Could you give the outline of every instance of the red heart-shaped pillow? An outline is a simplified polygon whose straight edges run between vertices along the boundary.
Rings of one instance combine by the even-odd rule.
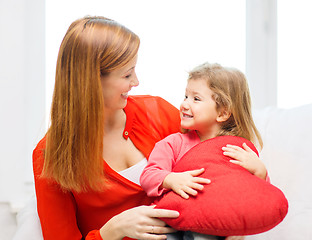
[[[222,136],[207,140],[197,145],[187,152],[176,165],[172,171],[179,172],[197,169],[204,167],[206,171],[200,176],[211,179],[211,184],[205,185],[204,189],[195,197],[190,196],[190,199],[184,199],[172,191],[167,193],[161,198],[155,201],[157,208],[170,209],[180,211],[180,216],[175,219],[167,218],[163,219],[167,224],[176,229],[185,231],[188,230],[201,233],[220,236],[243,235],[257,234],[268,230],[280,223],[286,215],[288,210],[288,202],[281,190],[269,183],[253,175],[243,168],[239,166],[229,162],[230,158],[223,155],[222,147],[228,144],[240,146],[245,143],[256,152],[258,152],[251,142],[243,138],[231,136]]]

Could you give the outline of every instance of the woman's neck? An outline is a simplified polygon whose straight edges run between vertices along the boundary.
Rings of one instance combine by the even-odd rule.
[[[107,133],[114,130],[122,128],[123,129],[124,129],[126,121],[126,115],[122,108],[118,110],[112,111],[105,111],[105,115],[104,126],[105,132]]]

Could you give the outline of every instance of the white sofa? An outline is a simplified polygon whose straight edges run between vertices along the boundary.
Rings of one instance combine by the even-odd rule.
[[[260,234],[247,237],[248,240],[312,240],[312,150],[312,104],[289,109],[268,108],[254,111],[254,118],[264,140],[264,147],[261,153],[261,158],[267,167],[272,183],[283,191],[289,203],[289,210],[287,215],[281,223],[270,231]]]
[[[254,110],[254,117],[256,124],[260,131],[264,141],[264,147],[260,155],[267,167],[272,183],[283,191],[289,202],[289,211],[286,217],[278,226],[267,232],[260,234],[246,237],[246,240],[312,240],[312,157],[310,151],[312,147],[312,108],[312,104],[286,110],[271,107],[259,110]],[[36,211],[35,198],[17,215],[18,229],[13,240],[37,240],[42,239],[42,235],[39,222]]]

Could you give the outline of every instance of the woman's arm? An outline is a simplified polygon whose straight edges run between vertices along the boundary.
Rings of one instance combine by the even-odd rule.
[[[244,240],[245,238],[245,236],[229,236],[224,239],[226,240]]]
[[[179,213],[175,211],[156,209],[152,206],[140,206],[125,211],[115,216],[104,225],[100,230],[91,231],[86,237],[86,240],[120,240],[126,237],[137,239],[156,240],[166,239],[165,234],[175,231],[172,228],[166,227],[164,222],[156,218],[158,217],[163,218],[174,218],[179,216]],[[55,198],[56,202],[52,204],[46,209],[38,208],[38,211],[43,221],[41,222],[43,230],[44,239],[81,239],[82,236],[76,224],[76,220],[73,205],[65,203],[69,200],[65,197],[62,201],[66,206],[66,207],[62,204],[65,208],[58,209],[61,201],[57,200],[56,195]],[[39,200],[38,204],[41,205]]]
[[[74,239],[81,240],[83,236],[77,224],[77,207],[75,199],[71,192],[66,192],[60,189],[59,185],[39,176],[42,170],[44,145],[41,141],[33,153],[33,159],[38,212],[40,219],[44,239],[56,239],[61,240]],[[114,216],[103,225],[100,230],[94,230],[87,233],[86,240],[107,240],[122,239],[125,237],[130,237],[138,239],[165,239],[164,234],[175,230],[165,227],[165,223],[156,217],[178,217],[179,213],[175,211],[156,209],[152,206],[140,206],[122,212]]]
[[[76,207],[74,199],[71,193],[61,190],[59,186],[51,180],[40,177],[42,171],[44,158],[45,138],[40,141],[33,153],[33,165],[37,204],[37,209],[41,224],[42,231],[44,239],[57,239],[61,240],[70,239],[77,240],[82,238],[82,235],[77,226],[76,213]]]
[[[128,237],[136,239],[157,240],[166,239],[166,233],[170,233],[176,231],[171,228],[167,227],[166,228],[166,224],[157,218],[175,218],[179,216],[179,213],[175,211],[160,209],[154,209],[154,206],[140,206],[125,211],[117,215],[107,222],[100,230],[101,237],[105,240],[119,240],[124,237]]]

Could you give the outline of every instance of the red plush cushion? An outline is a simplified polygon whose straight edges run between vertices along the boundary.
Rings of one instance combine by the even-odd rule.
[[[157,208],[172,209],[180,212],[180,216],[175,219],[162,219],[169,225],[178,230],[188,230],[201,233],[220,236],[243,235],[257,234],[268,230],[280,223],[286,215],[288,210],[288,202],[281,190],[269,183],[251,174],[245,169],[239,166],[229,162],[229,157],[224,156],[221,148],[227,144],[232,144],[240,147],[245,141],[249,147],[256,151],[254,145],[245,139],[239,137],[227,136],[221,136],[203,142],[194,147],[188,152],[184,156],[176,165],[173,170],[175,172],[197,169],[204,167],[207,170],[200,176],[211,179],[211,184],[205,186],[203,190],[195,197],[191,197],[187,200],[183,198],[171,191],[165,194],[162,198],[155,201]]]

